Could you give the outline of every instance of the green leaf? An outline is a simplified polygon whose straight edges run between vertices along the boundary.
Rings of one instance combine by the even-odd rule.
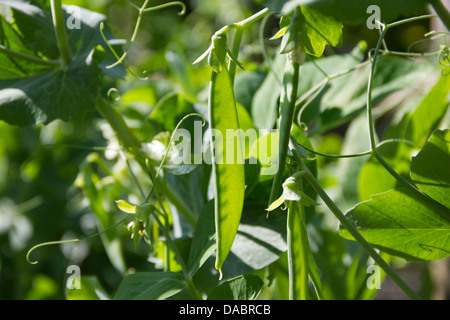
[[[242,144],[241,146],[240,136],[236,137],[232,136],[227,139],[227,130],[237,130],[239,127],[235,100],[231,81],[227,69],[224,67],[221,73],[212,72],[210,92],[210,117],[209,122],[215,133],[221,136],[215,138],[211,148],[214,152],[212,157],[214,184],[215,211],[217,242],[216,268],[220,270],[232,246],[240,222],[244,199],[245,191],[245,177]]]
[[[376,5],[380,7],[382,20],[389,23],[398,18],[404,16],[419,14],[425,7],[428,1],[424,0],[397,0],[395,1],[387,0],[303,0],[270,0],[265,1],[273,11],[282,11],[282,15],[290,12],[300,5],[305,5],[317,10],[325,14],[333,17],[344,23],[354,25],[363,23],[371,16],[367,12],[367,8],[371,5]]]
[[[60,70],[54,70],[41,73],[31,77],[7,80],[0,80],[0,115],[0,119],[12,124],[22,126],[43,124],[47,124],[57,119],[61,119],[65,121],[75,120],[82,121],[86,113],[95,109],[95,103],[99,92],[100,84],[99,76],[101,71],[89,58],[85,60],[77,60],[72,63],[66,71]]]
[[[390,254],[400,256],[409,260],[438,260],[450,256],[450,220],[417,199],[406,190],[397,189],[375,196],[370,200],[359,204],[347,212],[346,216],[366,240],[374,246]],[[347,230],[341,227],[341,235],[347,239],[354,240]]]
[[[15,78],[32,75],[47,69],[47,67],[30,63],[17,58],[13,58],[0,52],[0,79]],[[27,46],[24,38],[20,36],[10,23],[7,22],[3,16],[0,16],[0,44],[9,49],[17,52],[35,57],[35,52],[29,48]]]
[[[251,112],[254,124],[259,129],[272,129],[274,126],[278,117],[278,103],[282,85],[280,80],[282,76],[286,59],[284,55],[278,55],[273,63],[273,67],[259,88],[254,95],[251,106]]]
[[[267,218],[265,212],[265,205],[245,205],[244,208],[241,222],[229,256],[223,267],[223,271],[224,277],[232,277],[262,269],[280,258],[280,254],[287,250],[286,241],[286,213],[273,213]],[[262,192],[255,191],[261,196]],[[263,200],[267,201],[266,196]]]
[[[47,124],[57,119],[65,121],[82,121],[88,112],[95,110],[95,105],[102,83],[100,79],[101,71],[98,65],[101,61],[96,58],[104,54],[97,54],[104,49],[96,46],[105,44],[99,30],[100,22],[106,18],[101,14],[81,8],[81,29],[67,30],[68,41],[73,60],[67,68],[46,71],[26,77],[0,80],[0,119],[12,124],[21,126]],[[28,17],[20,16],[20,21],[25,21],[22,26],[31,20],[36,27],[36,31],[40,36],[37,43],[29,43],[32,49],[47,38],[49,46],[55,38],[51,15],[37,7],[26,4],[25,7],[20,6],[19,11]],[[29,71],[21,76],[31,75]],[[69,13],[64,12],[66,19]],[[48,55],[53,55],[49,50]]]
[[[132,214],[136,214],[136,208],[137,206],[128,202],[124,200],[117,200],[116,203],[119,209],[124,212],[127,213]]]
[[[430,135],[437,127],[447,111],[449,105],[449,101],[447,97],[450,90],[450,76],[441,76],[439,79],[412,114],[410,119],[408,135],[405,138],[415,142],[419,145],[422,146]]]
[[[187,265],[191,277],[195,275],[208,258],[212,255],[216,248],[215,231],[214,202],[212,199],[204,207],[197,222],[196,229],[195,229],[188,260]]]
[[[41,54],[46,57],[52,59],[56,59],[59,57],[59,53],[54,28],[52,21],[44,10],[39,7],[24,1],[0,1],[0,5],[3,3],[11,8],[13,18],[16,26],[22,36],[26,46],[36,52]]]
[[[411,176],[416,186],[432,198],[450,209],[450,130],[446,130],[442,131],[439,130],[435,131],[422,150],[417,156],[413,157],[411,167]]]
[[[343,25],[332,17],[324,15],[317,11],[305,6],[301,6],[301,12],[303,17],[302,25],[300,29],[302,40],[306,53],[318,57],[322,56],[326,45],[337,47],[342,45],[342,31]]]
[[[447,96],[450,89],[450,77],[440,77],[413,111],[406,112],[400,122],[393,126],[389,127],[383,138],[384,140],[391,139],[404,139],[415,142],[418,146],[422,146],[428,137],[439,124],[442,120],[448,107]],[[359,187],[361,200],[368,200],[372,195],[384,192],[395,188],[398,184],[396,180],[374,159],[370,159],[363,167],[360,176]],[[399,173],[410,181],[411,157],[417,148],[406,143],[397,143],[395,144],[383,145],[379,150],[387,162]]]
[[[253,275],[245,275],[232,279],[228,280],[211,291],[211,292],[208,296],[208,300],[256,300],[261,290],[263,285],[263,281],[257,276]]]
[[[180,274],[171,272],[138,272],[140,273],[131,274],[125,277],[122,281],[113,297],[113,300],[164,300],[176,294],[185,288],[185,283],[183,282],[183,278]]]

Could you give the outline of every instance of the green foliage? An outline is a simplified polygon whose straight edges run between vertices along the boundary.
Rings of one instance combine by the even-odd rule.
[[[258,276],[252,275],[245,275],[232,279],[228,280],[214,289],[208,296],[208,300],[256,300],[263,286],[263,282]]]
[[[372,197],[369,201],[361,203],[347,213],[347,217],[358,229],[369,242],[391,254],[402,256],[407,259],[438,260],[448,256],[449,248],[447,239],[450,232],[449,219],[437,213],[432,209],[418,201],[406,190],[398,189]],[[340,233],[345,237],[349,239],[348,233],[344,231]]]
[[[418,14],[423,10],[427,2],[426,0],[400,0],[396,1],[382,0],[360,0],[356,1],[350,0],[268,0],[269,7],[275,11],[281,11],[284,15],[290,12],[300,5],[306,5],[327,15],[334,17],[340,21],[351,24],[362,24],[368,18],[367,8],[372,5],[379,5],[382,15],[383,22],[391,22],[403,16]]]
[[[381,280],[388,275],[411,300],[423,294],[413,291],[394,270],[395,262],[408,267],[411,260],[428,270],[424,262],[449,258],[450,197],[450,160],[448,48],[444,44],[447,33],[428,33],[420,43],[431,50],[402,52],[390,50],[393,40],[387,37],[393,26],[419,23],[426,1],[377,1],[291,0],[255,1],[269,6],[251,15],[246,5],[230,6],[231,2],[197,1],[186,7],[178,1],[154,7],[119,1],[98,2],[66,1],[80,6],[80,28],[70,28],[63,23],[74,16],[69,6],[61,6],[60,1],[0,1],[0,121],[0,220],[1,298],[52,299],[58,298],[92,300],[192,299],[227,300],[279,299],[374,299],[378,291],[367,287],[368,268],[375,264],[382,268]],[[364,25],[369,4],[381,7],[382,33],[346,28],[350,24]],[[68,265],[81,266],[80,290],[60,286]],[[234,18],[218,31],[215,22],[224,23],[224,11]],[[377,49],[368,50],[371,36],[379,36]],[[177,17],[172,6],[181,6],[188,17]],[[191,138],[173,139],[181,128]],[[409,40],[414,27],[398,31]],[[38,265],[25,265],[31,253]],[[117,39],[129,36],[132,24],[136,25],[129,41]],[[191,163],[176,163],[184,155]],[[147,14],[164,8],[149,20]],[[392,26],[388,22],[411,17]],[[445,23],[447,13],[438,11]],[[261,22],[258,35],[254,24]],[[279,32],[272,32],[279,20]],[[198,118],[204,119],[199,131]]]
[[[161,273],[142,272],[140,273],[130,274],[124,278],[113,297],[114,300],[162,300],[170,297],[181,291],[185,287],[182,276],[177,273]]]

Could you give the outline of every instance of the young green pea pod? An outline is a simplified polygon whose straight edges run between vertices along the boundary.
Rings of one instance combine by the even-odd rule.
[[[212,38],[212,42],[208,50],[203,53],[193,64],[195,64],[201,61],[208,56],[208,63],[212,70],[216,73],[220,73],[222,70],[227,56],[238,66],[242,69],[244,69],[243,65],[241,64],[230,50],[227,45],[227,37],[225,33],[216,33]]]

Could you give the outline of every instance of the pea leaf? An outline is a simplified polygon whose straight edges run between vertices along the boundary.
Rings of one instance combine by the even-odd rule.
[[[213,253],[216,248],[214,213],[214,202],[212,199],[204,206],[197,223],[192,242],[188,262],[187,264],[190,271],[190,276],[193,276],[201,267],[204,263]]]
[[[29,77],[16,79],[0,80],[0,119],[12,124],[22,126],[43,124],[47,124],[57,119],[82,121],[86,112],[93,110],[100,85],[99,75],[101,70],[96,66],[94,61],[90,57],[85,60],[77,60],[73,62],[66,71],[58,69],[45,72]]]
[[[273,62],[273,67],[265,78],[253,97],[251,105],[251,113],[255,126],[260,129],[272,129],[276,122],[278,115],[278,103],[282,85],[280,80],[283,72],[286,61],[285,55],[278,55]]]
[[[104,59],[106,55],[103,49],[98,46],[105,43],[99,31],[99,23],[106,18],[101,14],[80,8],[81,12],[81,29],[67,30],[69,46],[73,57],[71,64],[64,69],[48,70],[36,74],[27,70],[21,75],[8,79],[0,80],[0,119],[12,124],[22,126],[42,124],[47,124],[56,119],[82,121],[87,113],[93,110],[102,83],[100,79],[101,71],[99,65]],[[26,50],[34,50],[48,37],[47,44],[51,45],[54,38],[54,32],[51,18],[49,13],[28,3],[19,1],[13,7],[18,18],[18,26],[28,33],[30,25],[26,27],[27,23],[34,25],[41,40],[35,43],[31,42],[29,47],[16,48],[21,52],[29,54]],[[44,51],[43,54],[54,55],[53,53]],[[23,45],[27,37],[21,39]],[[12,6],[8,0],[5,5]],[[66,18],[69,15],[65,12]]]
[[[45,66],[35,65],[19,59],[8,56],[4,54],[0,54],[0,79],[13,78],[22,77],[35,74],[43,70],[47,69]],[[0,16],[0,45],[11,50],[32,56],[34,56],[34,51],[26,47],[24,43],[25,41],[16,31],[6,19],[2,16]]]
[[[276,11],[281,11],[283,15],[290,12],[300,5],[306,5],[325,14],[333,17],[344,23],[355,25],[365,22],[369,15],[366,11],[369,6],[376,5],[380,7],[381,15],[382,20],[389,23],[397,19],[402,16],[406,16],[414,14],[419,14],[425,7],[428,1],[424,0],[398,0],[394,1],[388,0],[307,0],[270,0],[266,2],[271,10]]]
[[[416,186],[435,200],[441,203],[450,209],[450,130],[446,130],[442,131],[438,130],[435,131],[422,150],[417,156],[413,157],[411,167],[411,176]]]
[[[450,220],[415,198],[408,190],[396,189],[373,197],[368,201],[359,204],[347,212],[346,216],[368,242],[374,246],[390,254],[400,256],[408,260],[438,260],[450,256]],[[341,226],[341,236],[347,239],[354,240],[348,231]]]
[[[343,25],[332,17],[324,15],[317,11],[306,6],[301,6],[301,12],[304,19],[301,31],[303,44],[305,48],[306,53],[318,57],[322,56],[326,45],[337,47],[342,45],[342,31]]]
[[[185,288],[185,283],[183,282],[183,278],[180,274],[171,272],[138,272],[140,273],[131,274],[125,277],[122,281],[113,297],[113,300],[163,300],[172,296]]]
[[[208,296],[208,300],[256,300],[261,290],[263,285],[263,281],[257,276],[248,274],[250,275],[243,275],[227,281],[215,288],[211,292]]]
[[[306,6],[300,6],[299,10],[282,17],[280,24],[281,31],[275,36],[278,37],[283,34],[280,53],[286,53],[290,52],[300,44],[304,49],[306,53],[317,57],[321,57],[327,44],[336,47],[342,45],[342,31],[343,25],[338,21],[332,17],[323,14],[313,9]]]

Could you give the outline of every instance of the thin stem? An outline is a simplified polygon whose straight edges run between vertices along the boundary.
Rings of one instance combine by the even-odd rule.
[[[183,216],[191,226],[195,226],[196,222],[195,216],[178,195],[174,192],[170,186],[166,184],[162,179],[154,179],[157,171],[152,167],[146,165],[145,158],[140,152],[141,144],[127,125],[121,116],[109,103],[109,102],[102,98],[98,98],[96,105],[97,109],[103,116],[115,132],[125,149],[129,150],[134,155],[136,160],[143,169],[148,172],[156,188],[160,188],[164,190],[164,193]]]
[[[236,28],[233,40],[232,48],[231,51],[235,58],[238,59],[238,57],[243,36],[244,32],[244,28]],[[229,65],[229,73],[232,85],[234,85],[234,83],[236,72],[237,66],[235,62],[231,59],[230,58]]]
[[[408,23],[414,22],[425,19],[429,19],[437,17],[436,15],[430,14],[431,15],[426,15],[418,16],[406,19],[401,20],[385,25],[385,28],[389,29],[395,27]],[[381,23],[379,24],[383,25],[385,24]],[[438,0],[437,2],[439,2]]]
[[[30,264],[36,264],[39,262],[37,261],[30,261],[30,254],[37,249],[46,246],[64,244],[81,242],[82,241],[88,240],[95,237],[103,234],[113,229],[124,222],[130,216],[126,216],[117,223],[110,227],[104,230],[86,237],[85,238],[66,240],[56,241],[46,242],[36,245],[33,247],[27,252],[26,259]]]
[[[368,83],[367,104],[367,116],[369,132],[370,142],[370,146],[372,151],[376,150],[376,146],[375,131],[373,115],[372,108],[372,91],[373,83],[375,72],[376,64],[377,60],[383,40],[388,29],[384,28],[381,34],[374,53],[371,69]]]
[[[319,195],[328,207],[340,222],[349,232],[353,237],[366,251],[374,260],[386,273],[411,299],[416,300],[422,299],[398,276],[398,274],[384,260],[347,219],[340,209],[335,204],[320,185],[302,159],[301,155],[296,146],[297,142],[295,140],[291,139],[293,153],[296,160],[300,165],[302,170],[306,172],[304,176]]]
[[[67,66],[71,63],[72,59],[69,47],[65,26],[61,0],[51,0],[51,8],[54,26],[59,49],[61,54],[62,60],[62,66]]]
[[[119,153],[122,158],[125,162],[132,178],[134,182],[138,189],[142,199],[145,199],[145,195],[141,186],[129,162],[125,155],[122,151],[119,151]]]
[[[32,63],[50,67],[54,68],[58,68],[61,64],[60,61],[54,60],[46,60],[36,57],[21,53],[11,50],[2,45],[0,45],[0,52],[5,54],[13,58],[17,58]]]
[[[377,149],[376,141],[375,126],[372,108],[372,97],[373,81],[381,45],[387,32],[391,27],[399,25],[400,21],[396,23],[390,24],[384,27],[374,52],[371,70],[369,78],[367,96],[367,116],[370,141],[370,147],[373,155],[378,162],[398,181],[420,199],[422,200],[435,209],[447,216],[449,215],[449,210],[437,202],[421,191],[409,181],[403,177],[392,168],[384,159]],[[402,23],[418,20],[413,18],[404,20]],[[430,17],[428,16],[423,16],[417,18]]]
[[[247,28],[257,21],[263,18],[267,15],[271,13],[270,12],[268,8],[264,8],[250,17],[239,22],[235,24],[237,26],[241,28]]]
[[[292,63],[293,73],[289,74],[285,72],[285,79],[283,79],[284,83],[285,100],[282,106],[281,117],[280,130],[279,157],[278,170],[274,178],[271,192],[269,200],[269,207],[278,197],[279,190],[281,186],[289,144],[289,139],[294,115],[296,100],[299,84],[299,77],[300,65],[296,63]],[[287,89],[288,85],[291,86],[291,92]],[[291,80],[289,76],[292,76]]]
[[[171,237],[168,231],[163,224],[156,213],[156,212],[159,214],[164,216],[160,211],[154,210],[157,211],[152,213],[154,217],[164,234],[167,242],[168,244],[171,248],[182,270],[183,275],[186,281],[188,289],[190,292],[193,299],[197,300],[199,299],[198,294],[193,283],[191,278],[190,278],[188,270],[184,261],[176,246]]]
[[[429,1],[433,8],[436,12],[443,23],[450,32],[450,14],[447,9],[444,5],[440,0],[431,0]]]
[[[126,50],[124,52],[120,58],[110,46],[109,47],[115,55],[118,60],[114,63],[108,66],[107,65],[107,69],[112,69],[118,65],[123,63],[128,54],[129,50],[135,41],[140,28],[142,22],[142,18],[144,13],[152,12],[173,6],[180,6],[182,8],[178,15],[184,15],[186,11],[186,5],[179,1],[172,2],[152,7],[147,8],[149,0],[145,0],[141,8],[138,7],[132,3],[133,7],[139,10],[138,16],[136,24],[133,33]]]
[[[221,33],[225,33],[231,28],[235,28],[235,33],[234,37],[231,52],[237,60],[239,53],[241,44],[244,31],[250,26],[257,21],[265,17],[270,13],[268,9],[269,8],[265,8],[250,17],[239,22],[225,27],[218,31]],[[233,85],[235,80],[236,68],[237,68],[236,63],[230,60],[229,65],[229,73]]]
[[[353,158],[365,156],[373,155],[372,149],[364,152],[353,154],[340,155],[332,154],[327,154],[316,151],[309,148],[305,146],[301,145],[301,147],[308,151],[312,153],[323,157],[332,158]],[[411,145],[416,146],[417,145],[413,142],[408,140],[400,139],[389,139],[379,143],[377,146],[377,149],[383,145],[391,143],[395,143],[402,142],[407,143]]]

